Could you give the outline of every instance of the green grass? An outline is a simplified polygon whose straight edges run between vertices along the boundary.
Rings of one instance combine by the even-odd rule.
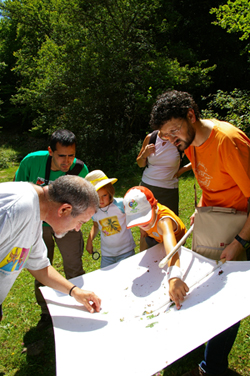
[[[55,375],[55,365],[54,342],[53,334],[51,331],[37,332],[35,327],[40,317],[40,308],[36,302],[34,292],[34,278],[24,269],[13,286],[3,305],[4,318],[0,326],[1,355],[0,356],[0,376],[51,376]],[[248,376],[250,373],[250,357],[249,353],[250,337],[250,317],[242,320],[240,329],[229,358],[230,368],[237,370],[243,376]],[[192,173],[188,173],[180,179],[180,216],[188,229],[190,224],[189,219],[194,210],[194,179]],[[164,370],[157,375],[174,376],[180,376],[185,372],[194,367],[202,359],[204,346],[200,347]],[[140,176],[134,176],[133,179],[121,179],[115,184],[117,198],[123,196],[130,187],[138,184],[140,180]],[[84,251],[83,260],[83,265],[86,273],[96,270],[100,267],[100,260],[94,261],[87,251]],[[0,182],[12,181],[18,164],[12,164],[9,168],[0,171]],[[33,343],[41,343],[38,341],[43,341],[46,345],[40,355],[32,355],[26,349]],[[59,272],[63,274],[63,268],[61,256],[56,247],[55,253],[54,266]],[[85,244],[92,224],[91,221],[83,226],[82,230]],[[132,232],[136,243],[136,252],[139,252],[139,232],[138,228],[133,228]],[[100,250],[100,235],[94,241],[94,247]],[[191,235],[184,246],[191,247],[192,236]],[[198,188],[198,199],[200,195],[200,191]],[[178,337],[181,341],[181,332]],[[132,372],[130,376],[135,376]]]

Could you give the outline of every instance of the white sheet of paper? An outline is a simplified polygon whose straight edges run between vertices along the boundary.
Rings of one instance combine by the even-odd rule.
[[[102,308],[100,312],[91,314],[72,298],[47,287],[42,287],[41,290],[47,302],[54,326],[57,376],[72,375],[96,376],[102,374],[113,376],[150,376],[167,366],[219,333],[250,314],[250,293],[248,288],[250,279],[250,262],[227,262],[218,268],[215,261],[202,257],[183,247],[179,251],[182,271],[187,285],[192,286],[195,282],[200,281],[190,291],[179,311],[174,307],[169,307],[168,284],[166,276],[167,266],[161,270],[157,264],[165,255],[162,243],[152,248],[111,266],[71,280],[74,284],[84,289],[94,291],[102,300]]]

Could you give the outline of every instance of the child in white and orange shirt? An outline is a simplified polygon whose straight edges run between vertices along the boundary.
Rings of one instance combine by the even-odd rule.
[[[142,186],[136,186],[128,190],[123,199],[126,216],[127,228],[138,226],[142,230],[146,232],[146,241],[153,238],[159,243],[163,243],[166,254],[170,253],[179,240],[183,237],[186,232],[186,227],[178,216],[166,206],[160,205],[150,190]],[[167,275],[169,283],[169,296],[175,303],[178,310],[180,305],[189,289],[185,282],[182,281],[182,273],[180,267],[179,256],[177,252],[169,261],[168,266],[169,266]]]

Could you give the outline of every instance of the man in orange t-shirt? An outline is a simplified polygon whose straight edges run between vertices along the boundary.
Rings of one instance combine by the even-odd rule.
[[[238,210],[247,212],[250,193],[250,140],[242,131],[230,124],[216,120],[201,119],[198,107],[191,95],[187,93],[173,90],[166,92],[159,96],[152,110],[150,123],[153,129],[158,129],[163,140],[169,140],[181,151],[185,152],[190,161],[197,180],[202,190],[202,195],[198,206],[209,206],[232,207]],[[230,374],[228,368],[228,356],[237,334],[239,322],[209,341],[206,347],[204,359],[195,370],[188,372],[183,376],[199,376],[208,375],[225,376]],[[250,216],[248,216],[244,226],[237,236],[221,253],[221,258],[228,260],[235,260],[246,249],[249,257],[250,237]],[[191,223],[193,223],[194,215],[191,216]]]
[[[191,96],[187,93],[175,91],[169,91],[160,96],[152,110],[150,123],[154,127],[160,130],[161,138],[170,140],[180,151],[184,151],[191,162],[196,178],[202,190],[202,195],[198,206],[209,206],[232,207],[238,210],[247,212],[248,204],[248,200],[250,196],[250,140],[242,131],[229,123],[219,121],[214,119],[210,120],[206,120],[200,119],[198,107]],[[235,260],[250,244],[250,215],[243,228],[238,235],[238,240],[234,239],[222,252],[221,257],[227,260]],[[193,222],[193,215],[190,222]]]
[[[213,119],[211,121],[212,129],[210,135],[206,141],[199,146],[189,146],[185,152],[190,161],[197,180],[202,190],[202,200],[199,206],[209,206],[232,207],[240,211],[246,211],[250,194],[250,141],[244,133],[234,126],[228,123]]]

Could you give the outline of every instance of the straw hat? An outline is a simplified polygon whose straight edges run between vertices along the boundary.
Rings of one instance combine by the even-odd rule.
[[[115,178],[109,178],[105,175],[103,171],[99,170],[94,170],[85,176],[85,179],[88,181],[95,187],[96,191],[97,191],[104,186],[110,183],[114,184],[118,180]]]

